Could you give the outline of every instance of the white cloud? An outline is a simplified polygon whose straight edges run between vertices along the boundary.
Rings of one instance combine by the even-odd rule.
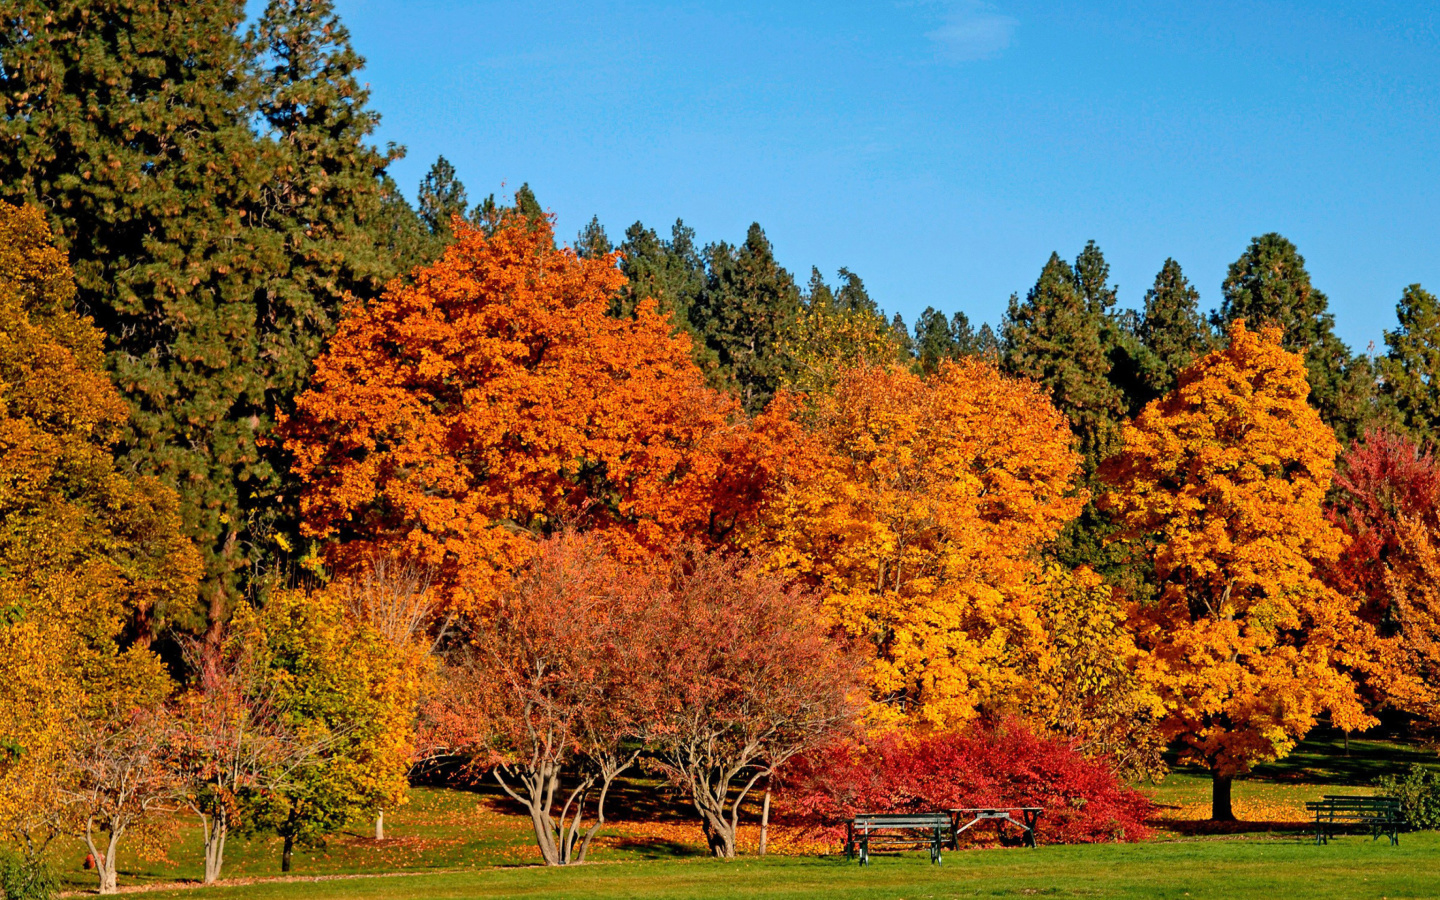
[[[941,55],[947,59],[961,61],[993,58],[1008,48],[1018,21],[1012,17],[996,11],[992,5],[981,0],[955,0],[945,4],[941,25],[925,35],[935,43]]]

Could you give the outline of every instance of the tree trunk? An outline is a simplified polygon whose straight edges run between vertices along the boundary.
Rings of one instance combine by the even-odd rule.
[[[733,859],[735,855],[735,833],[722,808],[717,814],[706,810],[702,812],[702,824],[708,847],[717,859]]]
[[[205,860],[203,884],[213,884],[219,880],[223,866],[224,850],[229,827],[222,816],[216,816],[206,827],[204,852]]]
[[[1212,821],[1235,821],[1232,805],[1232,790],[1233,776],[1228,775],[1224,776],[1212,771]]]
[[[102,853],[94,843],[93,820],[87,820],[86,827],[83,838],[94,864],[98,878],[98,894],[117,894],[117,875],[115,865],[116,851],[120,837],[114,833],[110,833],[106,850]]]
[[[764,794],[762,805],[762,812],[760,834],[758,848],[758,855],[763,856],[767,854],[768,838],[768,827],[770,815],[771,797],[771,790],[767,787]]]
[[[290,872],[294,845],[294,839],[293,835],[285,835],[282,853],[282,860],[281,869],[282,873],[286,873]]]
[[[384,825],[384,810],[380,809],[377,813],[375,821],[375,828],[374,833],[376,842],[385,840]]]

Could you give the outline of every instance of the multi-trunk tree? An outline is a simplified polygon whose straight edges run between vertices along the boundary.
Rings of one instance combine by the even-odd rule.
[[[1183,373],[1174,392],[1150,404],[1123,430],[1123,451],[1108,463],[1103,477],[1112,486],[1103,503],[1122,523],[1121,537],[1152,553],[1159,592],[1153,602],[1137,607],[1132,625],[1166,709],[1161,733],[1181,744],[1182,758],[1204,765],[1213,774],[1213,818],[1232,819],[1231,780],[1257,763],[1284,757],[1325,712],[1336,726],[1349,730],[1369,723],[1346,662],[1367,644],[1366,628],[1355,614],[1357,601],[1332,589],[1318,576],[1316,565],[1335,560],[1343,546],[1343,534],[1324,517],[1323,502],[1331,483],[1338,446],[1333,432],[1306,401],[1310,393],[1303,357],[1283,350],[1281,330],[1272,326],[1253,332],[1241,321],[1230,326],[1227,346],[1202,358]]]

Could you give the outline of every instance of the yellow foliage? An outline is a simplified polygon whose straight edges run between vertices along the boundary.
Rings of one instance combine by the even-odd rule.
[[[879,720],[952,728],[974,717],[983,704],[1000,702],[1025,681],[1044,645],[1043,625],[1027,584],[1035,569],[1034,551],[1076,514],[1086,499],[1073,490],[1080,462],[1067,423],[1034,384],[1005,377],[986,361],[968,359],[946,364],[928,380],[897,366],[862,365],[840,373],[833,390],[811,398],[817,447],[795,449],[814,458],[801,476],[790,478],[766,513],[766,524],[755,541],[778,568],[822,585],[833,621],[870,650],[870,680]]]
[[[1309,391],[1303,357],[1282,350],[1278,328],[1250,331],[1239,321],[1232,326],[1228,348],[1211,353],[1182,374],[1177,390],[1146,407],[1123,431],[1124,451],[1107,465],[1103,476],[1114,488],[1104,502],[1123,525],[1122,539],[1137,542],[1153,554],[1160,591],[1156,600],[1134,610],[1132,623],[1168,709],[1162,727],[1167,737],[1183,740],[1186,758],[1203,763],[1222,778],[1285,755],[1326,710],[1336,726],[1350,730],[1369,724],[1347,668],[1367,639],[1355,614],[1356,602],[1327,587],[1315,573],[1315,563],[1337,557],[1344,537],[1321,512],[1338,448],[1334,435],[1307,402]]]

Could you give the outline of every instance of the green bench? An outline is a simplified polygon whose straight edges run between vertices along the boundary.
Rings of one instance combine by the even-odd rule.
[[[942,847],[953,843],[953,822],[949,812],[904,814],[858,814],[847,825],[847,838],[845,848],[847,859],[858,858],[861,865],[868,865],[872,849],[917,849],[922,847],[929,848],[932,864],[942,864]]]
[[[1398,845],[1398,832],[1401,822],[1400,800],[1388,797],[1365,796],[1325,795],[1320,801],[1310,801],[1305,804],[1306,811],[1315,814],[1316,844],[1326,844],[1339,828],[1357,828],[1370,830],[1374,841],[1382,834],[1388,835],[1392,845]]]

